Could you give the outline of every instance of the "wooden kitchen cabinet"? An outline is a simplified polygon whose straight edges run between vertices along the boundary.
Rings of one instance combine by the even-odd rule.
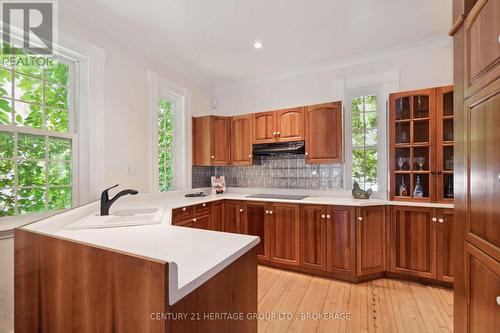
[[[330,103],[308,106],[305,109],[305,157],[306,163],[341,163],[343,160],[342,135],[342,107],[341,102],[334,102]]]
[[[425,207],[408,207],[396,206],[392,208],[391,225],[391,270],[392,272],[432,279],[436,279],[436,231],[435,231],[437,219],[434,215],[434,209]]]
[[[245,216],[246,218],[245,209],[245,204],[243,201],[231,200],[227,200],[225,203],[225,213],[223,227],[223,232],[240,233],[246,233]]]
[[[304,108],[300,107],[253,114],[253,143],[257,144],[264,143],[298,141],[304,141]]]
[[[245,206],[246,216],[246,234],[252,235],[260,237],[260,242],[258,248],[258,259],[261,261],[268,261],[270,257],[269,221],[269,213],[270,211],[269,204],[265,202],[246,202]]]
[[[211,212],[212,218],[211,220],[212,224],[210,228],[210,229],[216,231],[223,231],[224,219],[225,213],[225,209],[224,200],[220,200],[212,203],[212,214]]]
[[[211,220],[211,216],[212,210],[211,203],[203,203],[197,205],[178,208],[172,210],[172,225],[187,227],[210,230],[212,225]]]
[[[300,212],[298,204],[277,203],[273,203],[269,205],[270,210],[269,215],[270,235],[271,239],[270,244],[270,260],[276,263],[296,266],[300,266],[300,244],[299,246],[300,236],[299,234],[300,230]]]
[[[326,250],[327,246],[327,239],[326,220],[327,210],[326,206],[310,205],[302,205],[301,208],[300,234],[301,240],[301,266],[303,267],[325,271],[327,270],[327,254]]]
[[[465,243],[465,281],[467,304],[467,316],[465,319],[468,332],[496,332],[500,326],[500,263],[475,247],[469,243]]]
[[[386,262],[385,251],[386,246],[385,237],[386,223],[385,206],[374,206],[372,207],[365,207],[357,209],[357,227],[356,231],[357,235],[357,275],[360,276],[378,273],[385,271],[385,260]]]
[[[355,259],[355,211],[354,207],[332,206],[328,206],[326,218],[327,264],[327,268],[329,272],[336,273],[343,275],[347,275],[354,276],[356,272]]]
[[[231,155],[232,165],[239,165],[239,166],[252,164],[252,115],[244,115],[242,116],[236,116],[232,117],[231,122]]]
[[[231,127],[231,117],[211,116],[205,116],[203,117],[192,118],[193,152],[193,166],[207,166],[230,165],[231,161],[230,155]]]
[[[443,281],[454,283],[454,247],[455,249],[454,241],[454,209],[437,209],[437,214],[436,215],[438,219],[437,232],[437,279]]]

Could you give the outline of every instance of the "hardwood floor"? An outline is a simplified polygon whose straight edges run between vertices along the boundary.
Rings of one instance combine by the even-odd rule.
[[[354,284],[275,269],[259,265],[258,276],[258,309],[263,319],[259,320],[259,333],[268,332],[414,332],[451,332],[453,320],[453,293],[451,289],[423,285],[411,282],[389,279],[381,279],[360,284]],[[351,315],[348,321],[333,317],[347,314]],[[309,314],[314,315],[323,314],[323,318],[303,318]],[[277,317],[281,313],[281,318]]]

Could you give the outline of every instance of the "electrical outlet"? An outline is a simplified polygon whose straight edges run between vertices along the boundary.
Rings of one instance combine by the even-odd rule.
[[[129,164],[127,170],[127,174],[130,175],[135,175],[136,173],[136,169],[134,164]]]

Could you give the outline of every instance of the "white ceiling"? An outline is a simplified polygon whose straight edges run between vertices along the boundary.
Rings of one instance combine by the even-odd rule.
[[[226,86],[283,74],[334,61],[339,59],[445,35],[451,24],[452,0],[141,0],[66,0],[119,29],[126,35],[152,51],[169,66],[181,73],[211,88]],[[261,50],[253,49],[253,40],[262,39],[264,46]]]

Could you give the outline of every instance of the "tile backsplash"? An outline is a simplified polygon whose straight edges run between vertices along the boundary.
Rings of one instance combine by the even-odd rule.
[[[194,188],[210,186],[210,177],[216,175],[225,177],[227,187],[279,188],[302,189],[331,190],[340,190],[343,186],[343,171],[342,164],[305,164],[304,155],[288,154],[281,154],[276,156],[264,156],[258,165],[246,166],[195,167],[193,167],[192,176],[192,187]]]

